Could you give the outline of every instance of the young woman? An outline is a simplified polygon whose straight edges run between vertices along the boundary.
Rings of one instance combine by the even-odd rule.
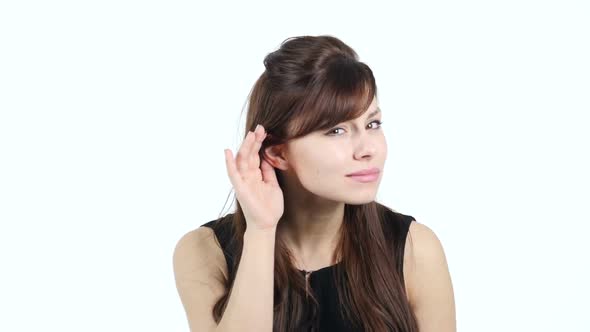
[[[443,248],[433,231],[410,216],[399,213],[375,201],[387,155],[387,145],[381,125],[382,112],[379,107],[375,79],[370,68],[359,60],[354,50],[334,36],[297,36],[285,40],[279,49],[267,55],[264,60],[265,70],[256,82],[250,96],[245,138],[235,156],[229,149],[224,150],[227,172],[237,198],[235,212],[208,222],[184,235],[176,245],[173,256],[176,285],[192,331],[395,331],[448,332],[456,330],[455,307],[452,285]]]

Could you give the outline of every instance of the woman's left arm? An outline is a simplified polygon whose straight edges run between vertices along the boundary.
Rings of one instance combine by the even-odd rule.
[[[413,221],[410,226],[409,235],[406,241],[404,256],[404,277],[410,303],[418,321],[420,332],[456,332],[456,319],[455,304],[453,288],[446,258],[441,242],[432,230],[423,224]]]

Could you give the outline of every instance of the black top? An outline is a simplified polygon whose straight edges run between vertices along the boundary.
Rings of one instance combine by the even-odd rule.
[[[320,331],[352,331],[349,325],[343,319],[340,313],[337,291],[333,282],[331,273],[340,262],[333,265],[309,272],[309,284],[320,305]],[[403,261],[405,241],[411,221],[415,219],[411,216],[388,210],[386,216],[384,231],[387,240],[394,241],[396,252],[395,256],[396,266],[403,281]],[[232,265],[234,259],[233,255],[234,249],[229,244],[232,230],[231,223],[227,222],[219,223],[224,217],[207,222],[201,226],[212,228],[223,250],[227,263],[228,273],[231,273]],[[304,277],[307,271],[299,270]]]

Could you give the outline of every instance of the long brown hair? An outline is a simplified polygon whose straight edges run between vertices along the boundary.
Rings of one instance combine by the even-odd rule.
[[[265,70],[255,83],[250,95],[245,134],[260,123],[269,133],[260,150],[260,159],[264,158],[264,149],[318,130],[325,130],[338,124],[358,117],[368,108],[377,92],[375,80],[371,69],[364,63],[359,61],[355,51],[336,37],[324,35],[291,37],[283,41],[279,49],[267,55],[264,59]],[[342,264],[335,265],[334,284],[337,289],[342,317],[354,327],[367,331],[418,331],[416,320],[406,296],[403,275],[396,266],[396,262],[403,261],[399,245],[386,240],[384,229],[384,220],[389,208],[375,201],[361,205],[345,205],[344,218],[336,251],[333,256]],[[292,263],[292,255],[278,236],[275,247],[274,294],[274,331],[318,331],[318,302],[311,289],[311,293],[306,293],[305,280]],[[212,310],[216,322],[220,321],[231,293],[242,250],[246,221],[239,202],[235,199],[236,211],[223,217],[221,221],[230,223],[233,230],[231,240],[225,251],[233,258],[228,269],[227,291],[218,301]],[[281,170],[275,170],[282,186]]]

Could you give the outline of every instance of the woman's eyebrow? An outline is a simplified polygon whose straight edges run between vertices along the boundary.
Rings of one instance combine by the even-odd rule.
[[[369,119],[373,117],[381,112],[381,109],[378,107],[368,115],[367,119]],[[347,122],[351,122],[354,120],[347,120],[349,121],[345,121]]]
[[[375,111],[374,111],[369,114],[368,118],[370,118],[381,112],[380,108],[378,106]]]

